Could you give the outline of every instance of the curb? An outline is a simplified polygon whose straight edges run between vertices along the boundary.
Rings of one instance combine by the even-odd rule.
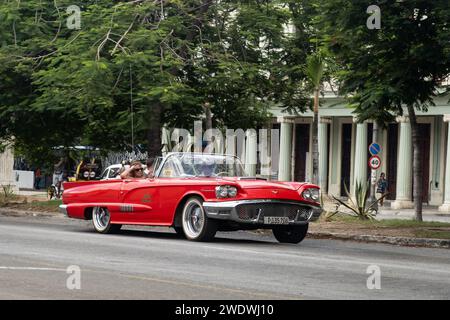
[[[450,249],[450,240],[444,239],[417,238],[401,237],[384,236],[362,235],[351,235],[338,233],[316,232],[309,232],[308,235],[311,238],[322,239],[326,238],[331,239],[344,240],[348,240],[361,242],[376,243],[382,243],[403,246],[425,247],[434,248],[441,248]]]

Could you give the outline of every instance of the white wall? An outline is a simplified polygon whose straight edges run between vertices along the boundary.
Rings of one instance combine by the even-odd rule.
[[[16,186],[20,188],[21,189],[33,189],[34,185],[34,172],[32,171],[28,171],[14,170],[13,172],[13,176]]]
[[[18,191],[18,187],[15,184],[14,173],[13,175],[14,155],[13,150],[9,145],[4,151],[3,153],[0,153],[0,185],[11,185],[14,191]]]

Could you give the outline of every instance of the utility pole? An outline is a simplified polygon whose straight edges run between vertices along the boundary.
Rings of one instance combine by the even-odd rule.
[[[372,203],[376,201],[376,170],[372,169],[371,170],[370,189],[369,203]],[[377,121],[373,121],[373,130],[372,143],[377,143],[378,141],[378,125]],[[378,204],[375,204],[374,209],[378,210]]]

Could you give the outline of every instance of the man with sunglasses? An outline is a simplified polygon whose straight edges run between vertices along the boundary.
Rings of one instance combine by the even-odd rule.
[[[141,162],[136,160],[131,163],[130,167],[121,173],[120,176],[123,179],[138,178],[136,179],[142,178],[146,178],[146,176],[144,172],[144,169]]]

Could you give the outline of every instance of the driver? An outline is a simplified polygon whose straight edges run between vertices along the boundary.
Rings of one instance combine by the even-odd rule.
[[[214,165],[206,164],[202,164],[199,171],[200,171],[200,176],[204,176],[209,177],[213,175],[215,170],[215,169]]]
[[[128,169],[127,169],[120,174],[121,179],[126,179],[135,178],[139,179],[146,178],[146,177],[142,163],[139,161],[133,161]]]

